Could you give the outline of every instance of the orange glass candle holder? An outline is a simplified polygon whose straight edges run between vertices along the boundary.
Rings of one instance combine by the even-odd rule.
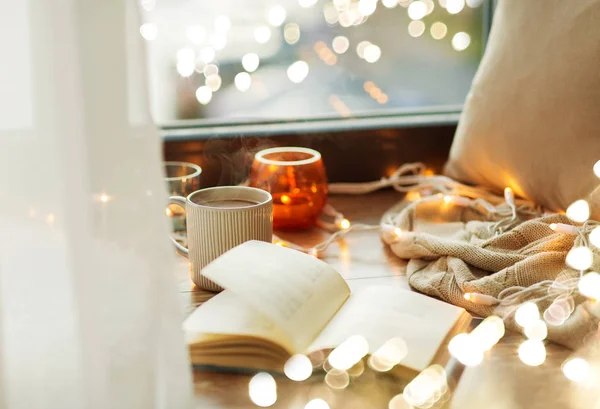
[[[281,147],[262,150],[255,155],[249,179],[250,186],[259,188],[270,192],[273,198],[273,228],[278,229],[305,229],[314,225],[322,211],[327,199],[327,180],[325,168],[320,153],[312,149],[297,147]]]

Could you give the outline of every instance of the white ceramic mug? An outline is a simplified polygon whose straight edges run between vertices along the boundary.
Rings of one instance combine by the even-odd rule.
[[[272,196],[266,191],[255,188],[240,186],[227,186],[202,189],[192,193],[186,198],[178,196],[170,197],[170,204],[174,204],[184,207],[186,215],[188,249],[172,239],[179,254],[189,258],[190,262],[190,272],[193,282],[201,288],[212,291],[222,291],[223,289],[215,283],[201,275],[202,269],[212,261],[230,249],[250,240],[256,240],[268,242],[272,242]]]

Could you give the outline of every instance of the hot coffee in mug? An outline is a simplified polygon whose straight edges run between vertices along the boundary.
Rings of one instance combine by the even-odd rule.
[[[191,265],[191,277],[194,283],[201,288],[213,291],[222,291],[221,287],[201,275],[202,269],[212,261],[230,249],[250,240],[256,240],[268,242],[272,242],[272,198],[269,193],[261,189],[239,186],[227,186],[203,189],[190,194],[187,198],[176,196],[170,198],[170,204],[180,205],[185,208],[187,225],[188,249],[173,240],[179,254],[189,258]]]

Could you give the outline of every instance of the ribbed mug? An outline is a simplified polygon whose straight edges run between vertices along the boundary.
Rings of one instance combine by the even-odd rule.
[[[226,186],[203,189],[192,193],[186,198],[178,196],[170,197],[170,204],[180,205],[185,209],[187,230],[187,248],[173,239],[177,252],[190,259],[190,273],[193,282],[201,288],[212,291],[223,291],[222,287],[201,275],[202,269],[215,259],[227,251],[247,241],[256,240],[268,242],[272,242],[272,229],[273,217],[272,196],[266,191],[255,188],[240,186]]]

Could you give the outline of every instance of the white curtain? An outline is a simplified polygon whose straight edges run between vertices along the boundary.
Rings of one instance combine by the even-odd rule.
[[[135,0],[0,0],[0,409],[114,409],[189,408],[191,400],[191,377],[181,330],[176,285],[172,276],[173,252],[167,240],[168,224],[163,214],[167,195],[162,180],[160,140],[149,118],[145,90],[145,67]]]

